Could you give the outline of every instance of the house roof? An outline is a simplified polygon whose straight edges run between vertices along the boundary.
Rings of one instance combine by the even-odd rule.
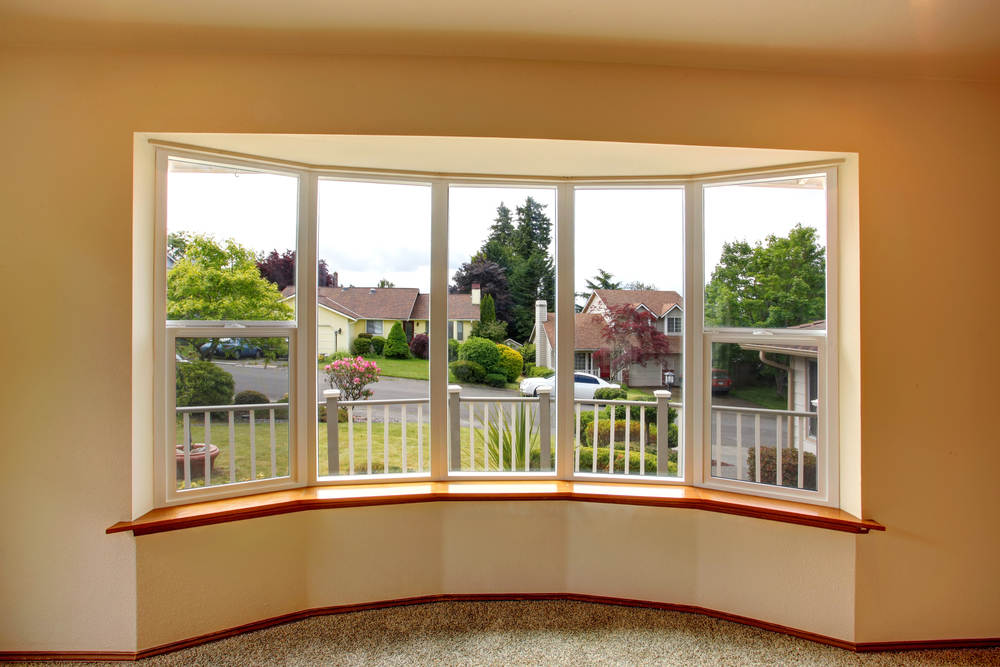
[[[472,303],[471,294],[465,293],[458,293],[454,294],[448,293],[448,320],[478,320],[480,316],[479,305]],[[417,297],[411,317],[415,320],[429,320],[429,295],[421,292]]]
[[[682,297],[674,290],[622,290],[596,289],[593,293],[584,309],[587,310],[596,294],[608,307],[624,305],[643,306],[653,312],[657,317],[661,317],[675,306],[682,306]]]
[[[417,288],[326,287],[318,287],[317,303],[341,313],[353,319],[368,319],[403,320],[420,319],[425,320],[429,318],[429,295],[420,293]],[[449,319],[474,320],[479,318],[479,306],[471,303],[471,294],[449,294]],[[282,296],[287,299],[295,295],[295,286],[288,286],[282,292]]]
[[[595,313],[575,313],[575,334],[574,345],[575,349],[587,351],[600,349],[604,344],[602,333],[606,322],[602,315]],[[555,342],[555,314],[549,312],[549,316],[543,324],[549,342],[554,348]]]

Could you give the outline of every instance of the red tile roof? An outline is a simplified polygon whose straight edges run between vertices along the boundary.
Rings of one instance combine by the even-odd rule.
[[[620,290],[598,289],[593,293],[602,300],[607,307],[626,305],[637,306],[641,304],[653,312],[657,317],[661,317],[675,306],[682,306],[682,297],[674,290]]]
[[[340,312],[354,319],[377,319],[394,320],[429,319],[429,295],[420,293],[417,288],[323,287],[319,287],[317,300],[319,304]],[[474,320],[479,319],[479,306],[471,304],[471,294],[448,294],[449,319]],[[282,296],[287,298],[295,295],[294,286],[288,286],[282,292]]]

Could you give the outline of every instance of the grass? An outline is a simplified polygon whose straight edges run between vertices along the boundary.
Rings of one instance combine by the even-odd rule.
[[[787,410],[787,400],[783,397],[779,396],[772,387],[760,386],[744,386],[746,387],[733,388],[730,392],[730,396],[752,403],[762,408],[768,409]]]
[[[362,358],[376,361],[381,371],[381,375],[385,377],[391,377],[429,381],[429,360],[416,358],[400,359],[389,359],[377,356],[367,355]],[[319,361],[318,366],[321,371],[330,361]],[[456,378],[449,370],[449,382],[456,383]]]

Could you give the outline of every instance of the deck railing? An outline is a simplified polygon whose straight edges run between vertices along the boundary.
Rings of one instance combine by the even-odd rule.
[[[425,424],[425,415],[429,416],[429,398],[340,401],[341,391],[336,389],[323,391],[327,417],[327,450],[328,470],[331,475],[341,474],[339,410],[343,408],[347,413],[347,475],[389,473],[389,461],[392,454],[390,440],[390,424],[395,418],[400,422],[399,465],[401,474],[407,473],[412,462],[408,460],[408,444],[410,419],[415,424],[416,458],[414,472],[421,473],[429,471],[429,460],[425,460],[424,428]],[[363,421],[366,437],[364,468],[360,473],[357,469],[355,450],[355,425],[359,416]],[[376,471],[373,467],[375,441],[372,427],[379,422],[382,427],[382,471]]]
[[[711,406],[711,473],[713,477],[812,490],[816,490],[816,438],[809,435],[810,423],[817,418],[816,412],[762,409],[728,406]]]
[[[552,444],[553,431],[551,388],[541,387],[535,397],[512,396],[506,397],[461,397],[459,385],[449,385],[449,434],[451,466],[454,471],[469,472],[551,472],[553,468]],[[463,430],[463,418],[467,424]]]
[[[269,426],[270,478],[278,477],[278,448],[276,432],[276,411],[284,410],[287,414],[288,403],[265,403],[261,404],[198,406],[176,407],[176,413],[182,417],[183,438],[180,445],[174,448],[178,458],[177,481],[180,489],[191,489],[197,476],[201,476],[205,487],[211,486],[214,460],[221,451],[212,439],[213,414],[225,413],[228,426],[228,481],[223,483],[237,483],[237,468],[236,417],[238,412],[247,412],[249,424],[249,480],[257,480],[257,453],[256,430],[258,413],[267,413],[266,422]],[[192,415],[203,414],[203,443],[192,443]],[[200,451],[193,451],[194,446],[200,446]]]

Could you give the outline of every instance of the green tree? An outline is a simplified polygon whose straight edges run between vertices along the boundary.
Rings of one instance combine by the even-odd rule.
[[[409,346],[404,332],[402,326],[399,322],[395,322],[390,330],[383,349],[383,356],[388,359],[404,359],[409,358],[410,354]]]
[[[519,340],[527,340],[534,325],[535,300],[544,299],[550,307],[554,304],[554,269],[551,259],[544,253],[539,251],[534,253],[527,259],[518,263],[511,278],[511,289],[513,304],[513,333]]]
[[[613,280],[613,275],[603,269],[598,268],[598,272],[593,278],[586,281],[586,287],[590,290],[602,289],[611,290],[618,290],[622,289],[622,285],[620,281]]]
[[[380,279],[376,287],[379,288],[394,288],[395,284],[387,279],[383,278],[384,279]]]
[[[786,237],[768,236],[765,243],[750,244],[743,240],[724,244],[721,257],[706,288],[705,297],[706,325],[713,326],[784,328],[825,318],[825,248],[819,245],[815,228],[796,225]]]
[[[292,307],[281,301],[281,295],[275,284],[262,277],[257,267],[254,253],[230,239],[221,244],[207,235],[191,235],[187,240],[184,252],[167,274],[167,318],[173,320],[287,320],[293,317]],[[210,359],[218,344],[218,339],[205,339],[212,343],[204,350],[200,350],[205,341],[192,340],[195,349],[199,349],[203,358]]]
[[[491,228],[490,234],[480,251],[475,258],[497,263],[509,276],[514,259],[513,250],[513,242],[515,229],[512,221],[510,209],[501,202],[497,209],[497,216]]]
[[[506,337],[508,323],[501,321],[497,321],[494,306],[494,301],[491,295],[487,294],[482,299],[480,306],[480,317],[479,321],[473,323],[471,335],[474,336],[487,338],[495,342],[502,342]]]
[[[511,238],[511,244],[515,255],[524,261],[537,252],[541,252],[547,257],[551,241],[551,221],[544,212],[545,206],[530,196],[525,199],[524,205],[516,207],[517,223]]]

